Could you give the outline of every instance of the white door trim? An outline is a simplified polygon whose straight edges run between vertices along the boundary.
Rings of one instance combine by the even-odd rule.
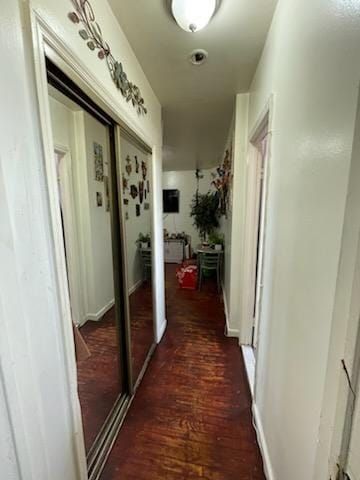
[[[78,236],[75,212],[76,211],[74,194],[72,170],[72,158],[71,153],[68,148],[55,144],[55,152],[58,157],[58,164],[57,168],[58,174],[58,182],[60,197],[60,203],[62,207],[62,217],[64,225],[64,237],[66,249],[66,258],[68,282],[70,292],[72,319],[74,324],[78,326],[82,324],[84,319],[84,311],[82,290],[82,286],[79,260],[81,256],[78,240]]]
[[[243,277],[242,284],[244,287],[242,292],[243,316],[245,320],[246,330],[246,336],[248,339],[248,344],[251,344],[253,321],[253,309],[255,297],[255,293],[254,284],[255,280],[254,263],[254,255],[256,255],[257,229],[259,222],[256,213],[256,201],[258,193],[256,186],[256,181],[259,173],[257,169],[259,150],[255,147],[260,138],[267,136],[267,149],[263,175],[263,186],[260,225],[261,232],[259,256],[258,277],[256,288],[258,292],[258,304],[256,308],[256,314],[258,319],[255,334],[257,344],[260,336],[259,327],[261,320],[261,301],[264,287],[263,282],[263,270],[265,250],[266,228],[268,190],[271,165],[271,152],[274,96],[271,95],[263,110],[259,116],[249,136],[249,150],[247,162],[247,177],[246,212],[244,229],[245,231],[243,265]],[[255,364],[254,396],[256,394],[256,381],[257,369]]]
[[[59,340],[64,352],[65,371],[64,388],[67,393],[72,416],[70,427],[75,447],[74,454],[78,467],[78,478],[82,480],[87,479],[87,472],[80,405],[77,393],[77,382],[76,363],[66,266],[63,244],[60,209],[57,194],[57,178],[55,164],[53,160],[54,149],[48,93],[45,57],[49,58],[107,113],[119,124],[129,129],[142,141],[147,145],[152,152],[152,198],[161,206],[161,145],[153,142],[143,129],[129,115],[126,108],[109,92],[89,70],[83,60],[76,56],[71,49],[41,16],[40,10],[30,2],[27,11],[31,30],[35,75],[41,131],[41,137],[44,154],[50,222],[53,236],[53,245],[55,264],[55,273],[57,277],[57,292],[60,314],[63,322],[59,329]],[[163,250],[162,214],[154,207],[152,219],[154,234],[154,245],[153,258],[154,262],[153,277],[153,294],[155,302],[154,306],[155,340],[159,342],[166,327],[164,296]]]
[[[77,475],[79,479],[84,480],[88,478],[81,412],[77,389],[77,372],[72,320],[67,276],[67,272],[63,240],[63,234],[60,207],[58,195],[58,186],[57,171],[54,156],[55,147],[52,132],[45,58],[45,52],[50,42],[55,51],[63,53],[57,37],[46,25],[37,13],[30,7],[30,13],[34,54],[35,73],[43,147],[45,160],[45,168],[48,200],[50,215],[50,221],[53,237],[53,248],[57,281],[57,294],[60,311],[60,317],[63,321],[59,327],[65,367],[64,389],[66,390],[71,411],[71,424],[70,428],[74,449],[75,463],[77,467]]]

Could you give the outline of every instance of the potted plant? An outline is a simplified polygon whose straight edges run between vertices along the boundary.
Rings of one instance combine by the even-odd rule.
[[[198,230],[203,242],[205,243],[208,235],[220,226],[218,221],[219,213],[219,197],[217,192],[209,192],[205,194],[196,193],[193,198],[191,206],[190,216],[194,218],[194,225]]]
[[[145,235],[141,233],[139,233],[138,240],[137,238],[136,243],[143,249],[148,248],[150,243],[150,234],[147,234]]]
[[[218,232],[214,231],[209,234],[209,244],[213,246],[215,250],[220,251],[223,249],[224,241],[224,235]]]

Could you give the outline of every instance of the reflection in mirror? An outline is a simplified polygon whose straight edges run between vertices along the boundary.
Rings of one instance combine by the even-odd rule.
[[[143,151],[135,142],[128,137],[122,136],[121,143],[123,206],[126,244],[126,255],[130,317],[130,321],[133,381],[135,385],[144,366],[154,341],[152,299],[152,249],[151,226],[151,187],[150,168],[151,156]]]
[[[78,376],[78,390],[82,413],[86,450],[89,451],[116,401],[123,390],[123,373],[124,361],[120,361],[118,334],[118,326],[115,311],[114,284],[109,186],[110,141],[108,128],[53,87],[49,87],[50,96],[49,100],[58,176],[59,198],[63,227],[65,252],[76,349]]]

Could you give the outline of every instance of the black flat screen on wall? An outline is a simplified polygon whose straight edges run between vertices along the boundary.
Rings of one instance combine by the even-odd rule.
[[[179,213],[179,190],[173,189],[166,189],[168,190],[163,190],[163,212],[166,213]]]

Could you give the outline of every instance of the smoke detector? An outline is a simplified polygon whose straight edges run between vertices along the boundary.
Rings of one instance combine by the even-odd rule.
[[[200,65],[204,64],[207,60],[208,56],[208,52],[202,49],[198,49],[194,50],[189,54],[188,59],[191,64],[199,66]]]

